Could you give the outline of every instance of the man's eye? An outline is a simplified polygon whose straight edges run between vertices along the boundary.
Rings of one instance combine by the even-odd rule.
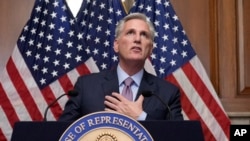
[[[141,36],[146,36],[146,33],[142,33]]]
[[[135,33],[133,31],[129,31],[128,33],[127,31],[127,35],[133,35]]]
[[[144,32],[140,34],[142,35],[140,36],[147,38],[150,36],[145,32]]]

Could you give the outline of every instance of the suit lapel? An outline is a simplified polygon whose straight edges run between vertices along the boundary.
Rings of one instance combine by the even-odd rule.
[[[107,72],[104,76],[104,80],[102,84],[103,90],[105,95],[111,95],[112,92],[118,92],[119,94],[119,89],[118,78],[117,73],[115,68],[114,70],[110,71]]]
[[[111,70],[113,71],[107,71],[104,75],[104,79],[102,84],[103,92],[104,90],[104,95],[111,95],[112,92],[118,92],[119,94],[119,89],[118,78],[117,74],[116,69]],[[157,88],[152,77],[153,77],[152,75],[145,71],[144,72],[140,86],[138,90],[138,92],[136,96],[136,101],[140,95],[144,91],[149,91],[156,92],[157,90]],[[145,98],[144,100],[144,104],[147,104],[150,98]]]
[[[150,91],[154,93],[157,92],[157,88],[154,77],[150,74],[145,71],[144,70],[144,74],[139,88],[136,98],[136,100],[137,100],[143,91]],[[155,105],[150,104],[153,99],[150,97],[144,97],[143,106],[143,108],[144,110],[149,108],[150,107]]]
[[[138,98],[141,94],[143,91],[148,91],[155,92],[156,90],[156,86],[152,78],[152,75],[145,71],[144,72],[143,77],[139,88],[138,91],[136,98],[137,100]]]

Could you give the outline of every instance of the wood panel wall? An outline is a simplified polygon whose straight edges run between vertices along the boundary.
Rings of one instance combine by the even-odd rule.
[[[34,0],[0,0],[0,72],[2,71],[5,65],[7,60],[11,54],[19,35],[21,32],[29,17],[34,4]]]
[[[221,100],[226,112],[231,113],[244,113],[249,115],[250,111],[250,39],[249,41],[250,33],[250,0],[174,0],[170,0],[192,44],[197,54],[204,66]],[[0,0],[0,72],[4,67],[6,62],[11,53],[17,39],[23,27],[29,16],[35,0],[24,0],[20,1],[12,0]],[[133,0],[126,0],[125,4],[129,7],[132,3]]]
[[[222,0],[218,2],[218,47],[219,45],[218,51],[219,75],[218,79],[220,83],[219,88],[219,92],[221,96],[222,101],[227,111],[238,112],[250,112],[250,104],[249,77],[250,72],[249,68],[250,64],[249,60],[250,60],[250,46],[248,39],[250,35],[249,28],[250,30],[249,17],[250,8],[249,10],[250,0]]]
[[[201,0],[190,0],[186,1],[180,0],[171,0],[172,3],[194,47],[198,55],[205,67],[218,94],[227,113],[233,118],[233,116],[240,117],[250,117],[250,44],[250,15],[249,17],[250,9],[250,0]]]

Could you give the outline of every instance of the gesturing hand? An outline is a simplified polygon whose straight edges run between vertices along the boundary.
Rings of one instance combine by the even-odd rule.
[[[118,93],[114,92],[113,91],[112,96],[105,96],[105,99],[104,104],[107,105],[105,106],[110,108],[105,108],[106,111],[115,111],[119,113],[124,114],[131,117],[136,120],[143,111],[142,106],[142,105],[144,98],[141,94],[138,99],[138,100],[134,102],[132,101],[127,100],[127,99]]]

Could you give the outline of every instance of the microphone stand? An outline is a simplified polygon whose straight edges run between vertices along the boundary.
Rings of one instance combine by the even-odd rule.
[[[51,103],[47,106],[44,113],[44,117],[43,121],[47,121],[47,117],[46,119],[47,115],[48,109],[53,105],[62,97],[68,94],[63,94],[57,98]]]
[[[72,97],[79,95],[77,94],[79,93],[75,90],[72,90],[68,91],[68,93],[63,94],[57,98],[51,103],[47,106],[44,113],[44,117],[43,121],[47,121],[47,115],[48,109],[54,105],[60,98],[66,95],[68,95]]]
[[[167,116],[167,119],[170,120],[172,119],[171,110],[169,106],[168,107],[168,103],[167,105],[160,96],[155,94],[151,91],[143,91],[142,94],[144,97],[149,97],[153,95],[154,96],[166,107],[169,113]]]

